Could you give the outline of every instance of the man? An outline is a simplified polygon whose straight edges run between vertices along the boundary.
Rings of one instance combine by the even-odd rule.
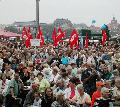
[[[97,83],[96,81],[96,86],[97,90],[93,93],[92,98],[92,100],[91,107],[93,107],[95,100],[101,97],[102,95],[101,90],[104,84],[103,82],[99,81]]]
[[[80,85],[77,85],[77,92],[75,97],[74,98],[75,103],[76,101],[76,105],[82,106],[85,107],[89,107],[91,103],[91,99],[89,95],[86,93],[85,94],[84,88],[82,84],[78,84]]]
[[[2,72],[3,62],[4,64],[3,60],[2,56],[3,57],[2,52],[0,52],[0,53],[0,72]]]
[[[27,107],[32,105],[34,101],[34,96],[35,92],[37,92],[39,88],[37,84],[33,84],[32,87],[32,88],[28,93],[26,96],[23,106],[23,107]]]
[[[20,90],[23,88],[23,84],[19,77],[19,75],[20,74],[16,73],[15,72],[14,79],[11,80],[7,90],[6,95],[5,107],[20,107],[20,104],[16,103],[20,94]]]
[[[109,97],[111,97],[110,90],[108,88],[104,87],[101,89],[102,96],[99,98],[95,100],[97,101],[93,104],[95,104],[94,107],[113,107],[113,104],[114,100]]]
[[[92,68],[91,65],[86,65],[86,70],[82,72],[81,79],[81,80],[83,83],[85,90],[88,94],[92,96],[93,93],[96,89],[96,79],[100,79],[96,70],[94,69],[96,68]]]
[[[58,87],[55,87],[55,91],[54,89],[53,93],[55,96],[59,91],[63,91],[64,93],[65,89],[65,84],[63,80],[61,78],[59,81],[58,79],[56,86]]]
[[[115,87],[113,89],[113,96],[115,99],[115,104],[116,106],[120,106],[120,77],[119,77],[115,79]]]
[[[38,80],[34,82],[38,84],[39,84],[39,92],[41,92],[41,94],[44,93],[45,89],[49,87],[50,87],[50,83],[45,79],[44,78],[43,74],[42,73],[38,73],[37,77],[38,79]]]

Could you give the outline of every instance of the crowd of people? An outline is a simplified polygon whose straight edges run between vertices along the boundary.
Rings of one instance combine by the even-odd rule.
[[[55,48],[50,42],[42,47],[34,47],[26,48],[22,42],[12,42],[2,40],[4,41],[0,41],[0,107],[120,107],[120,46],[116,44],[112,44],[111,42],[107,42],[105,46],[102,46],[98,43],[91,43],[88,48],[70,49],[66,43],[60,44],[59,48]]]

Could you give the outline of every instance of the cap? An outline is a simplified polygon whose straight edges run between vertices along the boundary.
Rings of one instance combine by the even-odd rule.
[[[59,95],[65,95],[65,93],[61,90],[60,90],[56,93],[57,97]]]
[[[32,84],[32,88],[33,90],[37,88],[38,86],[38,84]]]
[[[103,86],[105,84],[103,82],[99,81],[97,82],[96,83],[96,87]]]
[[[101,93],[104,93],[109,92],[109,89],[105,87],[104,86],[101,90]]]
[[[83,84],[78,84],[77,87],[79,89],[84,89]]]

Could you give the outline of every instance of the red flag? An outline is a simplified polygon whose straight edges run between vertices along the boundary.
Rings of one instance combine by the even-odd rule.
[[[27,35],[28,37],[26,27],[23,27],[22,34],[22,38],[23,40],[26,39]]]
[[[56,34],[56,29],[55,27],[52,33],[52,39],[54,43],[53,45],[56,46],[56,43],[55,45],[56,41],[55,43],[57,32]]]
[[[107,39],[107,34],[105,30],[102,30],[102,45],[104,46],[105,43]]]
[[[88,48],[88,41],[89,43],[88,37],[88,33],[86,33],[85,44],[85,48]]]
[[[25,41],[26,48],[30,47],[31,43],[30,45],[30,39],[33,39],[30,28],[30,26],[27,31],[27,37]]]
[[[71,34],[69,41],[70,44],[70,48],[76,47],[77,49],[79,45],[78,41],[79,39],[77,31],[74,29]]]
[[[40,25],[38,29],[37,39],[40,39],[40,46],[44,45],[44,39],[41,28],[40,29]]]
[[[29,39],[33,39],[31,32],[30,26],[28,29],[28,35]]]
[[[61,42],[62,42],[61,38],[62,40],[65,36],[65,31],[64,33],[60,27],[58,29],[57,37],[56,35],[55,41],[56,47],[60,41]]]

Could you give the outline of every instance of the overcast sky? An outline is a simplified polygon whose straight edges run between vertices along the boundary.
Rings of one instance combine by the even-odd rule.
[[[115,16],[119,23],[120,21],[120,0],[41,0],[40,3],[40,22],[50,23],[54,21],[57,18],[67,18],[71,20],[73,24],[74,23],[81,23],[83,22],[87,24],[89,26],[94,18],[96,21],[96,25],[98,25],[100,26],[105,23],[109,23],[113,16]],[[28,21],[35,20],[35,5],[36,7],[35,1],[37,0],[0,0],[0,24],[9,24],[14,22],[15,21]]]

